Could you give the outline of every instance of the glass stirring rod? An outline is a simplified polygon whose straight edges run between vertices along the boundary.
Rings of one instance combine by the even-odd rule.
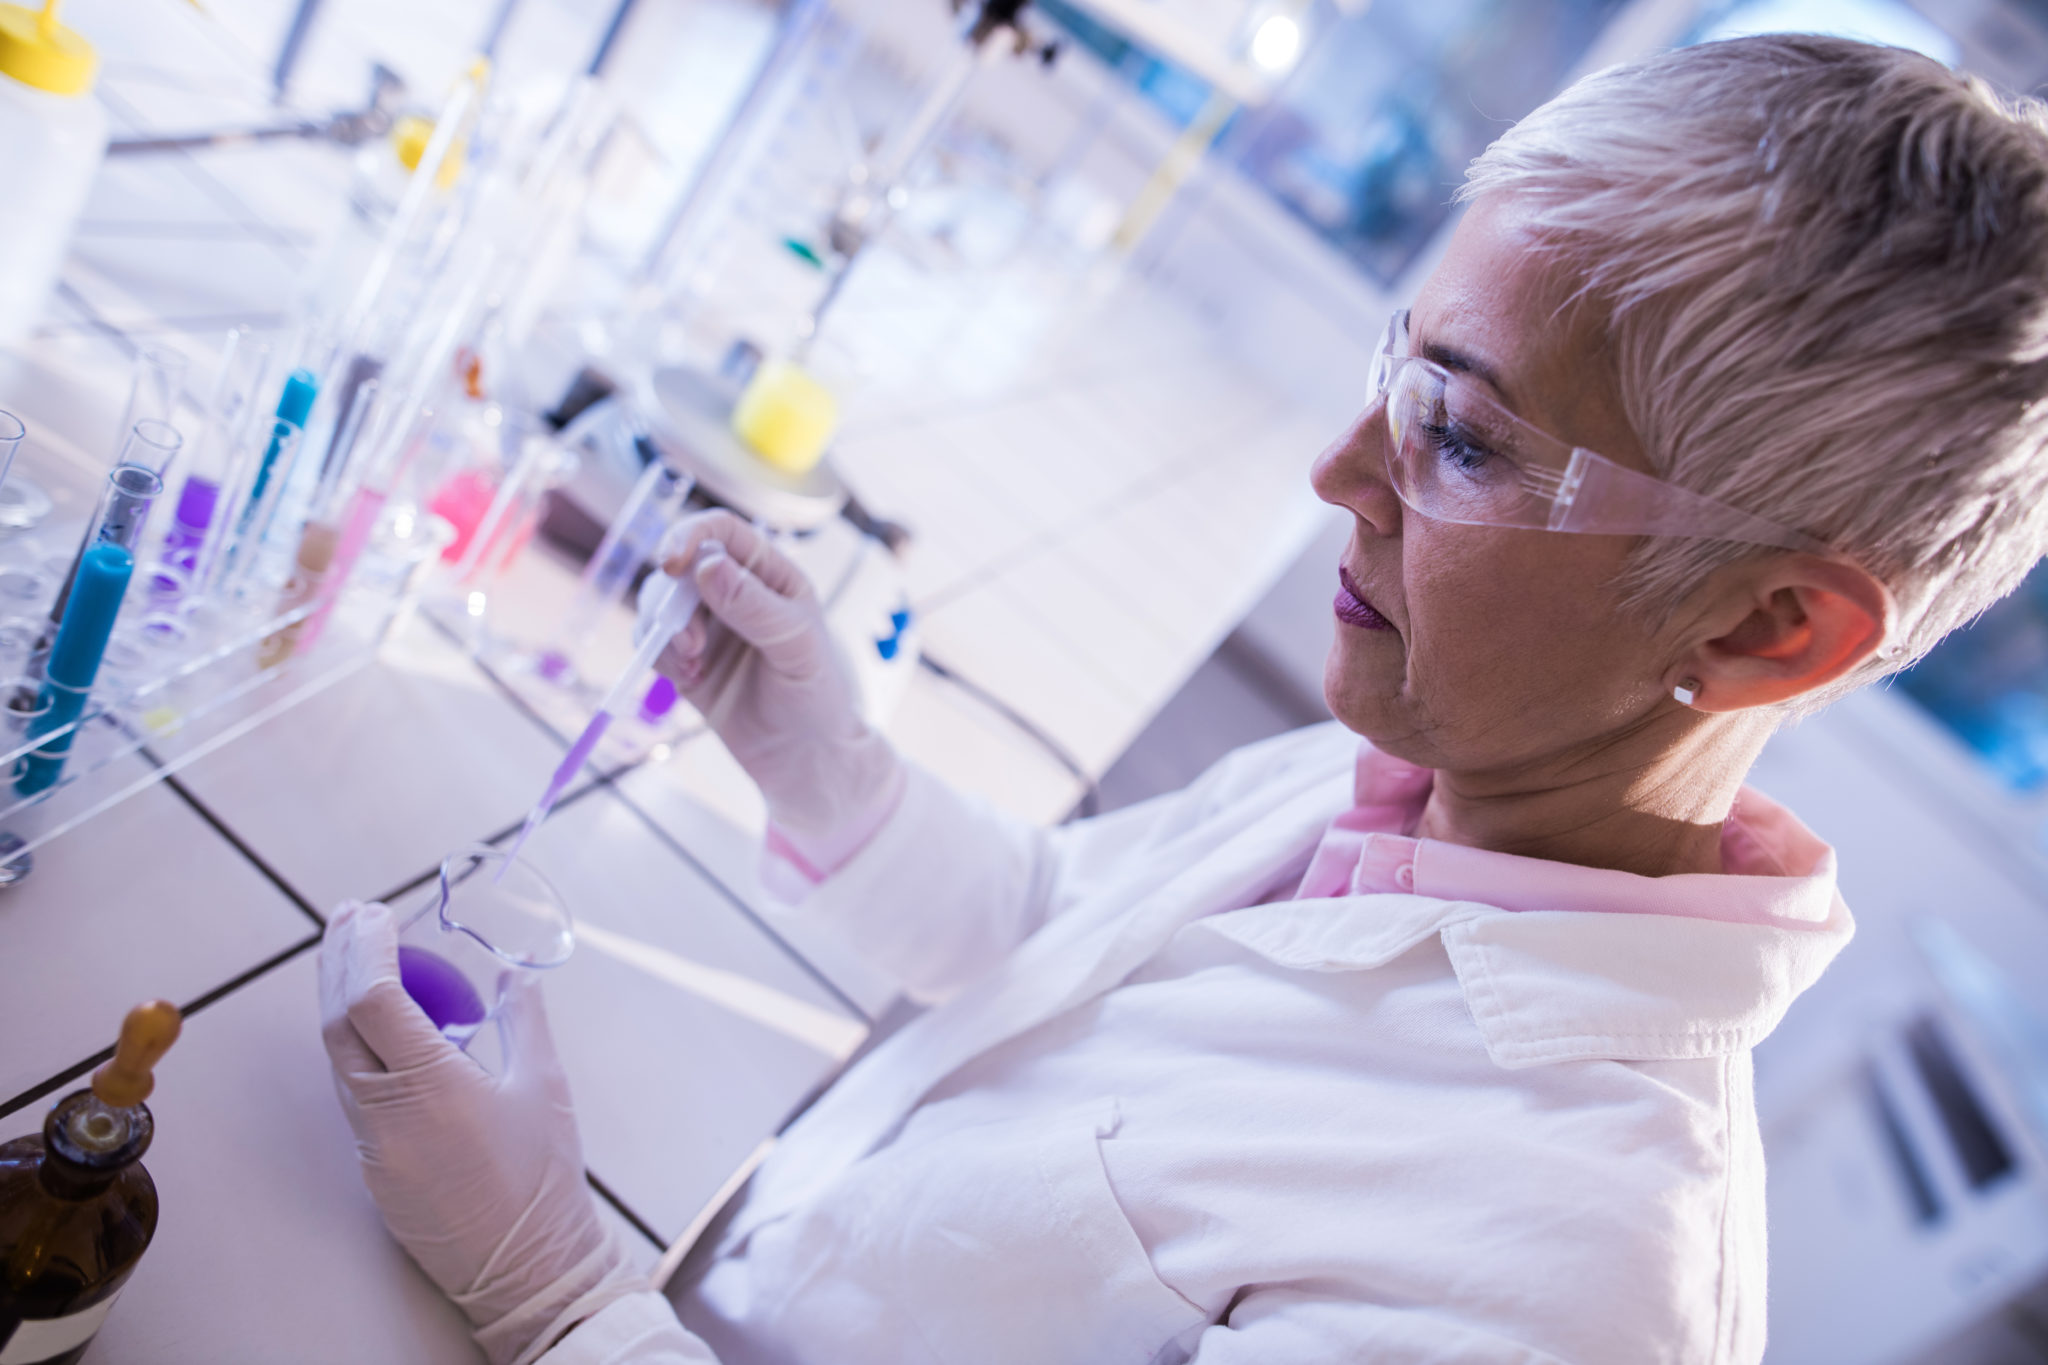
[[[616,715],[637,700],[639,686],[668,642],[685,627],[699,603],[699,594],[693,579],[672,578],[656,614],[655,622],[577,740],[573,744],[528,815],[501,868],[509,866],[535,829],[540,825],[594,752]]]

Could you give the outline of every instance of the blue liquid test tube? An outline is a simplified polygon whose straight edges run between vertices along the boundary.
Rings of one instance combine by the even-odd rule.
[[[275,415],[278,420],[303,430],[310,416],[318,395],[318,380],[309,370],[301,368],[293,371],[287,378]],[[256,470],[240,529],[245,529],[256,508],[263,500],[280,461],[281,448],[278,439],[272,438]]]
[[[215,578],[202,589],[230,599],[242,596],[247,580],[261,558],[301,448],[303,431],[285,418],[275,419],[259,473],[267,473],[262,492],[244,505],[216,562]]]
[[[135,558],[125,546],[107,540],[90,545],[80,562],[72,595],[52,648],[38,702],[39,717],[30,727],[30,740],[52,736],[21,758],[14,782],[16,794],[29,797],[49,789],[60,779],[76,729],[66,729],[82,715],[133,572]]]
[[[54,601],[49,615],[50,627],[39,644],[47,644],[66,610],[74,582],[86,550],[103,537],[109,517],[124,528],[121,542],[133,550],[141,529],[139,520],[133,524],[133,536],[126,535],[127,514],[112,502],[120,491],[133,483],[123,483],[123,471],[135,470],[147,475],[154,483],[141,503],[141,515],[144,520],[156,494],[161,488],[161,474],[176,456],[183,442],[180,434],[166,423],[147,419],[137,423],[130,432],[109,476],[109,488]]]
[[[223,542],[213,556],[207,576],[218,580],[198,585],[201,592],[224,588],[227,596],[236,596],[235,581],[259,555],[270,521],[289,475],[305,427],[319,395],[319,381],[310,369],[298,368],[288,374],[276,411],[271,435],[253,473],[246,498],[240,509],[228,509],[223,515]]]

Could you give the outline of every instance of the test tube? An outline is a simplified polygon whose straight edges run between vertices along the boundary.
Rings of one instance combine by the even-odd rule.
[[[248,499],[222,548],[214,580],[205,586],[227,598],[241,595],[265,547],[302,444],[302,427],[280,416],[273,420]]]
[[[126,434],[142,421],[155,421],[175,425],[176,409],[181,395],[188,362],[184,354],[167,347],[145,346],[138,349],[133,358],[130,391],[118,432]]]
[[[604,607],[619,598],[636,568],[653,553],[668,525],[693,487],[693,482],[674,473],[654,454],[646,436],[636,435],[633,443],[644,459],[652,457],[586,565],[576,592],[556,628],[554,641],[538,657],[542,675],[558,682],[573,677],[575,657],[599,621]]]
[[[39,691],[28,738],[44,742],[22,757],[13,782],[17,795],[33,796],[54,786],[61,776],[75,733],[75,724],[82,715],[133,572],[134,557],[126,547],[112,541],[92,544],[81,559],[72,606],[58,631]]]
[[[110,470],[93,527],[88,534],[88,546],[104,542],[118,544],[133,553],[140,542],[152,505],[164,485],[157,473],[145,465],[123,463]]]
[[[289,452],[279,441],[274,427],[272,437],[257,465],[236,533],[242,535],[255,511],[273,492],[273,485],[281,485],[288,476],[290,461],[286,455],[296,455],[297,443],[293,443]],[[319,381],[309,369],[295,369],[287,378],[275,414],[277,421],[301,433],[310,417],[319,393]]]
[[[419,220],[448,159],[458,145],[480,92],[481,72],[473,72],[460,81],[438,113],[433,132],[409,178],[408,183],[336,332],[344,347],[353,347],[378,303],[390,274]]]
[[[362,455],[375,443],[374,422],[380,399],[380,381],[371,377],[356,387],[350,407],[341,422],[295,552],[293,572],[280,599],[278,615],[288,615],[310,604],[321,592],[341,542],[349,499],[362,472]],[[259,652],[260,667],[270,668],[289,658],[297,646],[304,622],[303,617],[265,638]]]
[[[208,537],[225,494],[234,492],[241,457],[250,450],[244,436],[271,359],[270,344],[253,338],[245,328],[231,328],[225,336],[220,365],[204,422],[187,460],[190,470],[183,483],[163,545],[163,561],[193,583],[198,577]]]
[[[156,419],[142,419],[130,429],[109,478],[113,479],[125,469],[139,469],[151,475],[154,485],[142,507],[142,517],[146,519],[150,505],[162,485],[162,475],[176,455],[182,443],[179,433],[167,423]],[[100,518],[96,517],[83,539],[53,603],[45,635],[52,635],[63,616],[82,560],[87,551],[99,538]],[[140,537],[141,525],[138,521],[133,528],[135,537]],[[132,552],[137,540],[122,541]],[[107,507],[103,498],[101,513]]]
[[[189,570],[189,601],[196,604],[205,600],[224,569],[254,487],[269,456],[275,418],[257,398],[275,381],[275,369],[286,362],[287,352],[274,350],[266,343],[257,343],[263,363],[253,368],[254,385],[236,420],[222,429],[222,439],[212,452],[220,472],[214,515]],[[277,409],[287,413],[309,409],[308,371],[296,371],[285,379]]]
[[[538,432],[525,417],[507,413],[505,442],[517,452],[474,527],[468,544],[455,566],[456,581],[472,585],[484,579],[492,567],[488,562],[495,553],[497,569],[503,570],[522,545],[532,526],[523,524],[527,494],[557,450],[552,441]]]
[[[358,393],[365,384],[377,381],[384,368],[383,360],[367,353],[359,352],[351,356],[340,380],[332,389],[333,409],[338,418],[322,459],[321,476],[324,481],[338,460],[346,456],[344,441],[351,436],[348,425]]]
[[[239,581],[258,559],[274,513],[290,476],[306,423],[318,398],[319,382],[311,371],[301,366],[287,375],[268,434],[260,441],[261,455],[254,458],[246,492],[238,484],[219,532],[214,538],[218,543],[198,577],[196,596],[206,596],[222,589],[239,589]]]
[[[143,419],[130,428],[114,463],[116,467],[123,465],[134,465],[147,468],[161,479],[183,444],[182,436],[176,428],[161,420]]]
[[[385,405],[379,433],[357,438],[372,443],[364,457],[366,473],[348,501],[329,565],[321,582],[321,606],[305,621],[296,646],[298,652],[305,653],[315,645],[383,513],[392,489],[400,483],[419,450],[429,443],[435,421],[435,409],[423,406],[414,414],[410,433],[397,430],[407,411],[403,402]]]

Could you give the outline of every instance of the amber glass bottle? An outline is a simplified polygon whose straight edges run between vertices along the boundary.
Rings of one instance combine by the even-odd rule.
[[[91,1087],[66,1095],[48,1114],[41,1134],[0,1144],[0,1365],[70,1365],[80,1359],[153,1236],[159,1212],[155,1185],[140,1162],[153,1134],[153,1118],[142,1101],[151,1090],[153,1065],[176,1036],[180,1021],[175,1006],[155,1000],[129,1013],[114,1060],[95,1074]]]

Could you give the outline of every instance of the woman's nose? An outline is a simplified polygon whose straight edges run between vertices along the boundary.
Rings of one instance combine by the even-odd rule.
[[[1390,439],[1384,401],[1376,401],[1355,421],[1351,428],[1316,459],[1311,476],[1312,488],[1323,501],[1348,509],[1380,535],[1397,535],[1401,522],[1402,506],[1387,477],[1387,443]]]

